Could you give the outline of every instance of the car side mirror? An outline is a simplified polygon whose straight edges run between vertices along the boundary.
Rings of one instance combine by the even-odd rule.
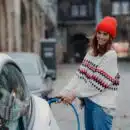
[[[47,79],[48,78],[52,78],[51,73],[50,74],[47,70],[45,78]]]
[[[54,80],[56,79],[52,77],[55,77],[52,75],[55,75],[51,72],[47,71],[46,74],[45,79],[50,78],[53,80]]]

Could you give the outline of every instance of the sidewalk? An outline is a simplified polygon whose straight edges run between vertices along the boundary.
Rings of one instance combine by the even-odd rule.
[[[125,117],[121,116],[123,117],[116,117],[116,119],[114,119],[113,124],[113,129],[111,130],[130,130],[130,117]]]

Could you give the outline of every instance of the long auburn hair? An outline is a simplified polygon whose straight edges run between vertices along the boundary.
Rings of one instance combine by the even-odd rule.
[[[98,44],[97,38],[96,34],[95,34],[91,42],[90,43],[90,47],[92,51],[92,55],[94,56],[98,56],[98,55],[102,56],[103,55],[112,48],[112,39],[111,35],[110,37],[106,44],[102,46]]]

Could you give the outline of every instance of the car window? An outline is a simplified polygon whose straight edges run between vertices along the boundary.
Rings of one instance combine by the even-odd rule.
[[[28,61],[23,59],[22,60],[20,59],[15,59],[15,60],[18,64],[22,70],[25,75],[35,75],[39,74],[39,70],[38,67],[37,62],[33,60],[32,62],[31,59],[28,59]]]
[[[25,100],[25,98],[29,96],[28,93],[29,95],[25,79],[24,78],[24,77],[20,71],[15,65],[11,64],[6,64],[2,69],[0,77],[2,81],[2,82],[5,86],[5,88],[9,90],[11,93],[12,88],[16,93],[16,97],[20,98],[21,100]]]

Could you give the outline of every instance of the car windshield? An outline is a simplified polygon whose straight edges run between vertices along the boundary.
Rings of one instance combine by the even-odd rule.
[[[17,57],[13,58],[20,67],[21,68],[23,73],[27,75],[38,75],[39,74],[39,70],[38,63],[36,58],[29,56],[31,57],[26,56],[28,57],[22,57],[24,58],[19,57],[15,58]]]

